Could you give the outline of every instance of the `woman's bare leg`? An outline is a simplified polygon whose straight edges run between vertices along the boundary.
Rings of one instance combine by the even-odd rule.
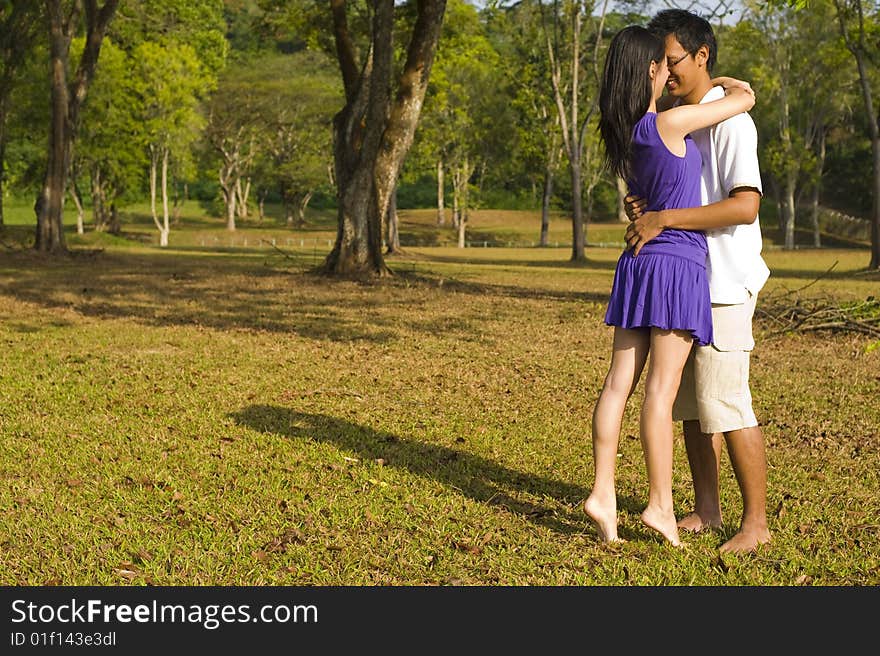
[[[647,357],[649,343],[649,333],[645,330],[634,330],[615,328],[611,363],[593,413],[592,432],[595,480],[590,496],[584,503],[584,510],[595,525],[601,541],[609,542],[618,541],[617,530],[615,471],[620,429],[625,406],[639,379]]]
[[[693,342],[691,334],[685,331],[655,329],[651,330],[650,343],[651,359],[646,378],[645,397],[640,416],[641,440],[646,464],[649,486],[648,503],[641,520],[648,526],[657,531],[675,547],[680,544],[672,497],[673,430],[672,407],[681,378],[681,373]]]

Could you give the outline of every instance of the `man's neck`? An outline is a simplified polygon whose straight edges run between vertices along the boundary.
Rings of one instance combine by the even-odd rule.
[[[701,82],[697,84],[691,92],[682,98],[682,104],[699,104],[703,98],[712,88],[711,80],[707,75]]]

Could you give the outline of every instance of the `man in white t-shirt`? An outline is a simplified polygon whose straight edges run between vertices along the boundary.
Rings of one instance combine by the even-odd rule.
[[[636,253],[665,228],[705,230],[708,244],[708,269],[714,333],[713,345],[694,347],[684,371],[672,418],[681,420],[694,488],[694,511],[678,521],[679,528],[692,531],[723,526],[719,495],[719,469],[723,435],[742,496],[743,510],[739,531],[721,546],[721,552],[748,552],[771,540],[766,517],[767,468],[763,434],[754,413],[749,385],[749,354],[753,348],[752,321],[757,295],[770,273],[761,255],[762,241],[758,215],[762,190],[757,151],[757,132],[751,117],[746,112],[691,135],[702,154],[702,207],[642,213],[642,200],[628,198],[627,211],[633,221],[626,231],[626,242]],[[712,84],[710,74],[716,58],[716,43],[711,26],[705,19],[681,9],[659,11],[647,27],[666,41],[667,64],[670,72],[667,88],[669,101],[692,105],[722,97],[723,89]]]

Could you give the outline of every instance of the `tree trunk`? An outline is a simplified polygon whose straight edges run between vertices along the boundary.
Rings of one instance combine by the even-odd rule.
[[[401,253],[401,249],[399,237],[399,218],[397,212],[397,188],[396,185],[394,191],[391,196],[388,207],[386,223],[387,225],[387,249],[386,253],[390,255]]]
[[[296,224],[298,227],[302,227],[306,225],[305,212],[310,201],[313,195],[313,191],[310,190],[304,194],[297,206],[297,219]]]
[[[458,218],[458,248],[465,248],[466,246],[467,213],[464,211],[460,211]]]
[[[101,174],[99,166],[95,166],[91,176],[92,204],[93,218],[96,231],[101,232],[107,229],[103,204],[103,192],[101,182]]]
[[[786,183],[784,191],[783,205],[785,217],[785,225],[784,248],[788,250],[795,248],[795,232],[796,210],[795,197],[796,175],[789,173],[786,179]]]
[[[111,202],[110,211],[109,232],[115,235],[119,235],[121,232],[121,223],[119,217],[118,210],[115,201]]]
[[[78,189],[77,185],[73,176],[72,175],[69,187],[69,193],[76,207],[77,213],[77,234],[80,235],[84,234],[84,209],[80,193]]]
[[[818,133],[817,174],[816,181],[812,191],[811,207],[813,230],[813,238],[814,246],[818,248],[821,247],[821,237],[819,215],[819,203],[822,185],[822,177],[824,169],[824,164],[826,156],[826,132],[823,124],[820,128]]]
[[[835,4],[840,32],[846,46],[856,60],[862,96],[868,119],[869,133],[872,148],[873,184],[873,195],[871,226],[871,259],[869,265],[869,269],[880,269],[880,118],[875,110],[871,82],[866,66],[868,50],[862,3],[855,3],[858,24],[857,39],[854,43],[847,27],[847,15],[849,11],[845,3],[835,0]]]
[[[460,203],[460,180],[459,182],[460,173],[456,167],[453,171],[453,193],[452,216],[452,223],[454,228],[458,229],[461,220]]]
[[[571,50],[569,63],[571,76],[565,85],[562,80],[562,67],[557,49],[559,44],[554,33],[545,28],[544,36],[550,62],[550,79],[564,146],[569,163],[572,185],[572,226],[573,236],[571,260],[577,262],[585,261],[585,235],[582,203],[581,174],[581,156],[587,122],[595,107],[595,101],[586,116],[582,123],[579,115],[581,59],[580,51],[583,17],[581,4],[577,2],[571,14],[570,38]],[[602,7],[594,48],[593,59],[597,61],[607,5],[606,1]],[[567,108],[565,96],[566,86],[569,106]],[[558,14],[554,14],[554,21],[559,21]]]
[[[241,178],[238,178],[235,183],[235,187],[237,214],[238,218],[245,219],[249,217],[248,199],[249,197],[251,182],[250,178],[247,178],[243,188]]]
[[[869,266],[872,269],[880,269],[880,137],[875,136],[872,140],[873,168],[873,214],[871,224],[871,260]]]
[[[630,222],[625,210],[625,199],[628,189],[625,181],[618,176],[616,179],[617,199],[617,216],[618,222],[626,224]]]
[[[541,227],[540,236],[540,247],[546,247],[549,245],[549,224],[550,208],[552,196],[553,180],[553,172],[552,168],[548,162],[545,166],[544,175],[542,199]]]
[[[0,228],[4,227],[4,201],[5,179],[5,160],[6,142],[7,138],[6,133],[6,109],[0,106]]]
[[[438,158],[437,165],[437,226],[445,226],[445,202],[444,195],[445,191],[444,170],[443,160]]]
[[[237,196],[234,186],[222,189],[226,202],[226,210],[227,214],[226,225],[226,229],[230,231],[236,231],[236,204]]]
[[[42,189],[35,205],[37,220],[35,249],[45,253],[62,253],[67,251],[63,229],[63,202],[69,168],[71,147],[74,140],[80,111],[97,64],[105,31],[116,10],[119,0],[107,0],[100,9],[96,0],[84,0],[86,31],[86,42],[73,82],[69,85],[67,75],[71,40],[78,25],[78,8],[64,16],[61,0],[44,0],[49,20],[49,33],[51,80],[51,116],[47,166]]]
[[[162,156],[162,171],[161,184],[163,208],[163,224],[160,230],[160,247],[167,247],[170,229],[169,224],[168,181],[169,148],[164,146]]]
[[[160,147],[150,144],[150,197],[151,215],[160,237],[160,247],[168,246],[169,220],[167,182],[168,159],[169,151],[167,147]],[[162,160],[161,181],[161,189],[163,208],[163,221],[159,220],[157,208],[157,196],[159,192],[158,172],[160,151]]]
[[[581,189],[581,174],[579,158],[574,156],[570,162],[571,177],[572,183],[572,218],[573,240],[571,261],[576,262],[581,262],[586,261],[585,250],[585,239],[582,204]]]
[[[811,220],[813,231],[813,246],[817,248],[821,248],[821,236],[819,210],[819,200],[820,192],[818,182],[813,191],[811,202]]]
[[[345,0],[330,0],[336,46],[345,89],[346,105],[334,118],[334,156],[338,204],[338,227],[335,245],[323,264],[325,273],[339,275],[385,275],[389,273],[382,252],[382,224],[403,160],[411,145],[424,97],[439,38],[446,0],[422,0],[417,3],[417,14],[395,100],[391,102],[390,92],[393,57],[394,0],[375,0],[372,26],[371,46],[366,65],[359,65],[347,21]]]
[[[465,157],[463,168],[463,173],[461,177],[461,196],[460,219],[460,225],[466,227],[469,220],[469,183],[472,171],[467,157]],[[464,229],[461,233],[464,234]]]
[[[69,163],[67,158],[71,141],[70,103],[67,76],[70,37],[65,33],[60,22],[60,6],[57,10],[57,19],[53,14],[50,35],[51,80],[51,112],[47,168],[41,192],[37,202],[37,228],[35,248],[41,252],[52,253],[67,252],[63,229],[63,192]]]
[[[150,156],[150,202],[151,216],[158,229],[161,230],[158,218],[157,208],[158,164],[158,154],[156,146],[152,144],[149,146]]]

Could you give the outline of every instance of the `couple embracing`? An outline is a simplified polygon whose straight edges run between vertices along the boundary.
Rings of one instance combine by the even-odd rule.
[[[747,113],[756,101],[749,84],[730,78],[711,78],[717,45],[709,22],[691,12],[673,9],[659,12],[646,27],[628,26],[616,34],[609,47],[600,94],[600,126],[608,168],[627,182],[629,188],[627,246],[617,262],[605,323],[614,327],[611,364],[593,414],[594,486],[583,507],[603,542],[618,541],[615,478],[616,457],[623,412],[647,362],[644,400],[640,415],[640,432],[649,484],[648,501],[641,520],[673,545],[680,546],[679,529],[694,532],[723,525],[718,489],[721,446],[725,442],[744,503],[739,531],[719,548],[724,552],[750,552],[771,540],[766,518],[767,469],[763,435],[753,410],[749,384],[749,354],[753,347],[752,320],[757,295],[770,274],[761,254],[762,243],[758,217],[761,189],[755,125]],[[677,520],[672,499],[673,420],[681,421],[694,489],[694,511]]]

